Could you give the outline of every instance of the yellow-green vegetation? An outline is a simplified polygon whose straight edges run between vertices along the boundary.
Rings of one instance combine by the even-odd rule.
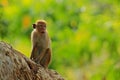
[[[4,41],[12,45],[14,48],[23,53],[28,57],[30,57],[31,47],[30,35],[32,30],[32,23],[33,23],[38,19],[45,19],[47,22],[47,28],[50,36],[52,40],[52,60],[51,65],[48,67],[56,70],[67,80],[119,80],[120,78],[120,1],[118,0],[0,0],[0,41]]]

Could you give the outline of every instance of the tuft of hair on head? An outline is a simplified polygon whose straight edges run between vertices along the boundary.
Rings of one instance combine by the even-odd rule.
[[[46,21],[41,19],[42,20],[38,20],[37,19],[36,24],[41,23],[47,24],[47,22]]]

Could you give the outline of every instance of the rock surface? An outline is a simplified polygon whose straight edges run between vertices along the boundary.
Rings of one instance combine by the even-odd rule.
[[[64,80],[64,78],[54,70],[48,69],[43,68],[41,65],[37,64],[18,51],[12,48],[13,47],[8,44],[4,42],[0,42],[0,80]]]

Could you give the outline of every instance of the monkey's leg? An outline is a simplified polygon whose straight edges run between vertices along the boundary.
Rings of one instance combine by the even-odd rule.
[[[38,54],[35,59],[34,61],[39,64],[45,53],[45,52],[40,49],[39,49],[37,53]]]
[[[43,67],[47,68],[50,62],[51,58],[51,53],[50,49],[47,49],[47,50],[45,54],[40,62],[40,63]]]

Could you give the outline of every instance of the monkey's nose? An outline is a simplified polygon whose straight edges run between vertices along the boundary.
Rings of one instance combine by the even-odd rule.
[[[44,26],[43,28],[42,26],[41,30],[45,30]]]

